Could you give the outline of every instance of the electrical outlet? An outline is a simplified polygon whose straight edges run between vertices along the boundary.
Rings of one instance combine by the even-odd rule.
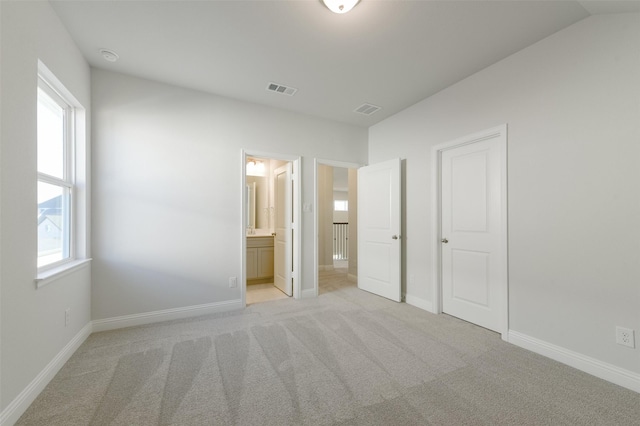
[[[67,308],[65,311],[65,327],[68,326],[68,325],[70,321],[70,308]]]
[[[626,328],[620,327],[616,327],[616,343],[622,345],[630,347],[635,348],[634,330]]]
[[[236,288],[237,286],[237,278],[235,277],[230,277],[229,280],[229,288]]]

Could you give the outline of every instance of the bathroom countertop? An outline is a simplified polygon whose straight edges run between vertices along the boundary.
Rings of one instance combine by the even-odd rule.
[[[246,237],[250,238],[255,237],[271,237],[273,231],[266,229],[256,229],[255,232],[255,234],[250,234],[248,233],[247,232]]]

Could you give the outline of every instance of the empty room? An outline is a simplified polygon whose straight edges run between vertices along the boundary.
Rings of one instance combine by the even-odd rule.
[[[0,426],[19,425],[640,425],[640,1],[227,0],[0,0]]]

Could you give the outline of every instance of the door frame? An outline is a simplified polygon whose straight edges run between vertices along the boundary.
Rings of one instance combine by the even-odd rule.
[[[292,178],[293,194],[292,201],[293,219],[296,221],[292,223],[293,236],[292,241],[293,246],[292,249],[293,258],[292,260],[293,298],[297,299],[301,298],[301,276],[300,271],[302,253],[301,248],[302,221],[301,220],[301,188],[302,184],[301,169],[301,157],[299,156],[252,150],[241,149],[241,161],[240,198],[241,218],[240,235],[241,245],[240,259],[241,269],[240,273],[241,305],[246,308],[246,289],[247,285],[246,278],[246,198],[244,194],[246,183],[246,162],[248,157],[255,157],[288,161],[292,163]]]
[[[319,281],[318,270],[318,233],[319,229],[318,224],[318,166],[321,165],[351,169],[357,169],[367,164],[363,164],[325,159],[314,158],[314,187],[313,210],[314,232],[314,251],[313,271],[314,277],[313,284],[313,288],[305,290],[302,297],[317,297],[319,288],[318,281]]]
[[[497,307],[502,311],[501,338],[507,342],[509,329],[508,256],[508,216],[507,181],[508,177],[507,160],[507,123],[465,136],[448,142],[436,145],[431,148],[432,189],[431,194],[431,235],[433,236],[431,244],[432,257],[431,261],[432,277],[433,313],[442,314],[442,279],[441,210],[442,206],[441,185],[442,153],[451,149],[483,141],[488,139],[499,138],[500,148],[500,164],[501,186],[500,190],[501,204],[500,218],[501,238],[501,259],[503,267],[503,280],[502,293],[503,306]]]

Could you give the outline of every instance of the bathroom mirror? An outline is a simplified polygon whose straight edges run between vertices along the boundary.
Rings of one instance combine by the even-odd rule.
[[[256,229],[262,229],[266,230],[270,229],[269,191],[269,181],[267,177],[263,176],[247,176],[246,179],[247,186],[252,186],[253,197],[247,198],[247,227],[253,226]],[[248,224],[251,216],[253,218],[252,225]],[[247,194],[251,191],[247,190]]]
[[[246,228],[251,229],[255,229],[256,225],[256,182],[248,182],[246,185],[246,209],[247,207],[246,218],[247,222],[246,224]]]

